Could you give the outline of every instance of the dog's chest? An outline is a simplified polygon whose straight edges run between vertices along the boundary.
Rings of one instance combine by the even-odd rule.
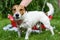
[[[16,20],[17,25],[20,25],[23,21],[22,20],[18,20],[17,22]]]

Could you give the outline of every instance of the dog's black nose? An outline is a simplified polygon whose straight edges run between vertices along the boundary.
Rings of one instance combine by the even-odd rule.
[[[20,14],[16,14],[16,17],[20,16],[18,15]]]

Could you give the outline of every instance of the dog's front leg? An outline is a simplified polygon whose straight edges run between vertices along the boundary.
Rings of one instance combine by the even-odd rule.
[[[18,37],[21,37],[21,31],[19,25],[17,25],[18,27],[18,32],[17,30],[18,33]]]
[[[30,39],[29,38],[29,34],[31,33],[32,29],[30,28],[28,28],[26,32],[25,39],[26,40]]]
[[[19,28],[18,29],[17,33],[18,31],[18,37],[21,37],[21,32]]]

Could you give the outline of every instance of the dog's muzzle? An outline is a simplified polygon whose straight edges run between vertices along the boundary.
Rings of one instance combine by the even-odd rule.
[[[19,20],[19,14],[15,14],[17,20],[18,18]]]
[[[13,16],[15,20],[22,20],[23,18],[21,14],[19,13],[15,13]]]

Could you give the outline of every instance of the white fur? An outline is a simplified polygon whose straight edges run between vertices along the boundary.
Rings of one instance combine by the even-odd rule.
[[[42,22],[45,26],[45,27],[51,31],[52,35],[54,35],[53,29],[51,25],[50,26],[50,21],[48,17],[46,16],[44,12],[40,11],[30,11],[32,12],[27,12],[22,16],[23,18],[23,22],[20,26],[20,27],[27,28],[27,30],[26,34],[25,39],[28,39],[28,37],[30,33],[32,28],[38,21]]]
[[[49,11],[47,12],[48,14],[47,15],[49,16],[54,14],[54,8],[52,4],[47,2],[47,6],[49,7]]]

